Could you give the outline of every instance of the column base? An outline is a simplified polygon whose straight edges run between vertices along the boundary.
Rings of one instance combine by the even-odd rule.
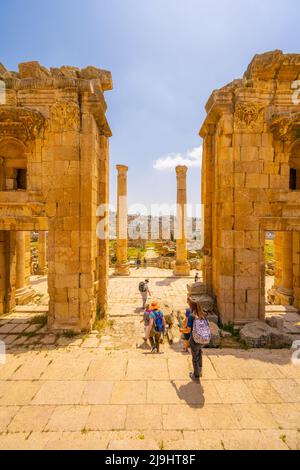
[[[276,289],[275,294],[275,303],[277,303],[284,306],[290,306],[294,304],[294,295],[292,290],[284,288],[285,287],[280,287]]]
[[[17,290],[16,289],[15,299],[16,305],[25,305],[29,303],[35,299],[36,293],[30,286],[26,286]]]
[[[115,267],[114,275],[117,276],[130,276],[130,264],[128,263],[117,263]]]
[[[184,262],[182,263],[176,263],[173,272],[174,276],[183,277],[191,276],[190,275],[190,266],[188,262]]]

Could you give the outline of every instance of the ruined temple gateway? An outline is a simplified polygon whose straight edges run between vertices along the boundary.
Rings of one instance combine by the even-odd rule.
[[[103,92],[112,89],[111,73],[92,67],[81,69],[70,67],[48,70],[35,62],[19,64],[19,73],[9,72],[0,64],[0,78],[6,85],[5,102],[0,105],[0,315],[13,310],[16,300],[16,291],[28,277],[24,262],[29,231],[48,231],[48,277],[50,301],[49,324],[51,328],[82,330],[90,329],[97,311],[106,311],[108,268],[108,240],[98,240],[96,233],[97,218],[96,213],[97,205],[108,202],[109,152],[108,142],[111,132],[105,116],[106,107]]]
[[[220,90],[214,91],[205,107],[208,114],[200,132],[204,140],[203,151],[202,195],[205,217],[205,279],[210,293],[216,296],[221,317],[224,323],[244,324],[265,317],[265,298],[264,247],[266,231],[276,231],[276,277],[277,301],[283,304],[293,304],[300,309],[300,95],[295,90],[300,84],[294,82],[300,79],[300,55],[292,54],[285,55],[280,51],[255,56],[242,79],[234,81]]]

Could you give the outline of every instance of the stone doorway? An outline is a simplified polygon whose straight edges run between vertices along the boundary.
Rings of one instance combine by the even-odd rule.
[[[300,232],[294,230],[284,231],[266,232],[268,234],[273,234],[272,239],[266,240],[265,251],[265,292],[267,300],[267,304],[274,307],[266,309],[266,313],[270,310],[274,312],[274,308],[278,307],[278,311],[292,311],[299,312],[299,302],[300,260],[299,256],[300,240]],[[273,256],[273,271],[268,259]],[[273,273],[273,277],[269,276]]]

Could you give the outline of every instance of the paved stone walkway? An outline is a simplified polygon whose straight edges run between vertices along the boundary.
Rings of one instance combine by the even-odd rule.
[[[154,295],[177,306],[185,305],[187,279],[167,278],[170,273],[150,269],[146,272],[134,273],[130,279],[110,278],[111,320],[100,339],[96,331],[87,336],[70,338],[62,336],[49,335],[37,314],[43,311],[44,306],[20,310],[0,322],[0,337],[7,345],[7,363],[0,366],[0,449],[192,449],[300,449],[300,367],[291,364],[291,350],[205,350],[202,386],[189,382],[188,374],[191,369],[191,357],[181,353],[177,338],[173,347],[166,343],[162,346],[162,354],[152,356],[142,344],[142,330],[139,293],[136,289],[140,278],[149,277]],[[38,341],[32,342],[38,329]]]

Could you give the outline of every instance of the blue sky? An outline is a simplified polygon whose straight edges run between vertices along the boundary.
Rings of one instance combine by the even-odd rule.
[[[106,93],[109,119],[114,136],[111,140],[111,200],[115,201],[116,183],[115,164],[120,163],[129,165],[128,184],[129,203],[174,203],[176,196],[175,170],[169,167],[174,157],[178,161],[184,158],[191,162],[188,177],[188,201],[195,204],[200,202],[200,167],[198,161],[201,143],[198,132],[205,116],[204,106],[212,90],[221,86],[242,75],[254,54],[278,48],[288,52],[300,52],[299,28],[300,8],[298,0],[144,0],[0,0],[0,61],[14,71],[20,61],[37,60],[45,66],[75,65],[80,66],[93,65],[110,70],[113,74],[114,91]]]

